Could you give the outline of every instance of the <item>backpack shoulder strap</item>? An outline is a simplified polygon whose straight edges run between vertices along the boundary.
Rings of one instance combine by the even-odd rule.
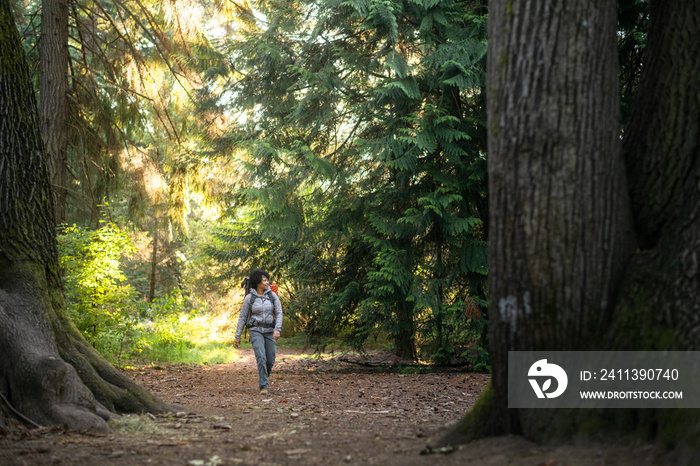
[[[276,322],[276,307],[275,302],[276,298],[274,292],[270,291],[270,293],[268,293],[271,305],[272,305],[272,309],[273,325],[273,327]]]

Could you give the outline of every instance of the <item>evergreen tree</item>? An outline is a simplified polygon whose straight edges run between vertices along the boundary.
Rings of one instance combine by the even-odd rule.
[[[433,346],[430,356],[445,363],[454,349],[456,328],[468,320],[464,314],[467,299],[485,302],[485,139],[482,89],[485,48],[485,16],[478,3],[430,2],[326,2],[319,4],[299,2],[262,2],[256,5],[266,21],[251,26],[239,41],[229,45],[238,79],[225,95],[232,96],[230,112],[238,112],[245,123],[227,142],[231,147],[248,149],[239,160],[250,171],[250,180],[231,205],[248,208],[249,226],[275,245],[272,260],[304,295],[304,316],[300,316],[313,336],[347,330],[357,345],[382,330],[392,336],[395,351],[405,357],[416,357],[416,336]],[[239,267],[251,266],[249,248],[236,248]],[[239,233],[231,231],[223,234],[233,240]],[[225,248],[216,254],[224,259]]]
[[[198,155],[205,147],[199,131],[201,116],[193,112],[194,90],[200,83],[200,73],[222,57],[214,51],[207,35],[208,21],[219,13],[214,4],[176,0],[171,2],[91,0],[47,0],[43,8],[44,24],[40,30],[37,18],[40,4],[32,2],[14,6],[30,21],[22,27],[24,45],[31,59],[38,61],[37,51],[41,48],[43,56],[41,67],[34,65],[36,83],[43,82],[40,97],[45,108],[43,120],[49,153],[57,153],[53,171],[60,178],[54,183],[58,196],[69,205],[57,206],[59,212],[66,211],[66,221],[96,225],[103,216],[102,207],[108,201],[114,208],[127,199],[130,217],[137,222],[153,215],[148,189],[151,175],[163,178],[168,186],[162,209],[176,232],[187,235],[184,185],[199,186],[195,181],[199,171]]]
[[[22,26],[25,47],[36,62],[38,49],[43,50],[42,67],[34,66],[36,86],[44,109],[42,120],[52,169],[58,221],[98,228],[103,217],[130,223],[134,229],[148,232],[152,241],[150,253],[135,273],[149,277],[150,283],[139,284],[138,290],[151,299],[179,285],[176,280],[181,263],[169,259],[188,237],[187,219],[189,198],[194,191],[206,198],[208,194],[200,179],[209,174],[201,162],[208,143],[200,132],[208,117],[194,112],[194,89],[200,85],[202,73],[222,58],[215,52],[207,36],[212,18],[217,18],[216,4],[175,0],[171,2],[91,0],[48,0],[43,7],[44,24],[40,30],[36,18]],[[19,17],[35,18],[40,3],[28,2],[15,8],[26,8]],[[165,274],[174,278],[166,281]]]

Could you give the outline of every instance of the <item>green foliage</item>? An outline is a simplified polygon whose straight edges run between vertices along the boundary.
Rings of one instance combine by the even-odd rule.
[[[486,369],[487,308],[488,234],[485,111],[486,2],[443,0],[251,0],[255,12],[216,1],[197,4],[211,21],[217,9],[238,9],[240,18],[219,17],[222,33],[203,30],[168,2],[122,1],[78,2],[70,9],[71,115],[68,158],[71,196],[68,217],[98,230],[70,227],[61,232],[61,251],[70,313],[88,340],[110,358],[131,356],[175,361],[199,350],[191,338],[194,312],[207,306],[196,302],[240,281],[253,266],[268,269],[281,287],[287,325],[304,332],[305,343],[323,345],[337,337],[357,348],[388,336],[395,352],[440,363],[466,361]],[[649,16],[647,0],[618,1],[621,101],[625,123],[639,86]],[[13,2],[27,53],[38,71],[39,2]],[[125,231],[100,220],[107,200],[112,202],[108,213],[137,232],[131,237],[142,249],[125,263],[122,253],[132,251]],[[228,210],[209,236],[211,221],[200,213],[217,202]],[[153,304],[147,304],[151,263],[155,261],[158,279]],[[155,256],[147,251],[138,238],[159,239]]]
[[[216,187],[203,181],[224,178],[219,168],[202,157],[211,150],[207,136],[227,121],[214,111],[194,112],[194,90],[203,75],[231,68],[223,55],[214,48],[205,28],[218,19],[228,28],[226,15],[220,16],[221,2],[162,2],[151,0],[76,0],[68,3],[69,33],[67,47],[70,62],[65,71],[70,75],[67,100],[69,120],[63,136],[67,139],[67,219],[86,228],[65,230],[65,278],[70,309],[76,324],[91,343],[110,359],[128,356],[134,330],[144,318],[153,281],[153,297],[163,297],[174,289],[183,289],[187,308],[217,292],[215,280],[202,277],[207,265],[192,259],[198,246],[186,242],[192,235],[192,222],[211,205],[212,191],[230,189],[227,181]],[[41,1],[12,2],[34,76],[34,82],[39,92]],[[108,244],[119,250],[114,238],[96,239],[94,229],[104,235],[109,228],[100,225],[102,217],[128,226],[136,252],[123,248],[130,258],[107,258],[107,252],[96,250]],[[200,212],[190,212],[196,198]]]
[[[63,228],[58,234],[59,254],[59,262],[63,270],[66,298],[69,312],[73,321],[86,339],[102,353],[114,359],[121,353],[123,340],[129,331],[134,328],[138,320],[139,308],[133,288],[127,283],[122,268],[121,260],[123,255],[133,251],[133,246],[127,233],[113,223],[103,222],[100,229],[90,230],[74,225]]]
[[[192,320],[199,314],[179,291],[172,292],[149,303],[143,300],[133,286],[128,282],[125,272],[125,255],[134,252],[134,247],[127,232],[111,222],[103,222],[99,230],[90,230],[75,225],[63,228],[59,234],[59,258],[63,271],[68,310],[74,323],[89,342],[108,359],[114,361],[132,358],[155,361],[208,363],[229,361],[233,357],[230,350],[224,345],[209,344],[207,348],[192,341]]]
[[[285,310],[300,322],[311,342],[342,334],[357,347],[375,335],[390,334],[397,353],[407,357],[423,356],[442,363],[457,358],[465,337],[481,339],[482,333],[468,331],[473,324],[464,316],[464,302],[470,298],[485,308],[487,260],[486,173],[483,91],[486,44],[486,19],[478,3],[443,1],[329,1],[320,2],[256,2],[267,21],[250,27],[240,40],[227,45],[240,73],[223,88],[229,112],[247,117],[223,142],[235,148],[249,179],[231,200],[231,223],[219,232],[208,253],[230,267],[230,277],[242,277],[250,267],[261,265],[276,272],[276,280],[285,286]]]
[[[622,0],[617,2],[618,20],[618,55],[620,63],[620,92],[623,127],[623,131],[632,112],[632,106],[638,92],[643,64],[643,58],[646,47],[646,41],[649,18],[649,2],[645,0]]]
[[[489,355],[487,350],[481,346],[479,346],[474,349],[466,353],[467,360],[472,367],[475,372],[483,372],[490,373],[491,371],[490,360]]]
[[[165,361],[182,360],[186,352],[195,346],[190,340],[188,323],[196,316],[196,312],[187,312],[183,309],[184,299],[181,293],[173,292],[163,298],[157,298],[149,305],[146,311],[146,317],[135,330],[129,341],[130,356],[153,361]]]
[[[153,217],[150,204],[162,204],[176,234],[187,237],[186,199],[198,176],[199,154],[208,148],[200,131],[207,124],[206,116],[193,111],[193,89],[200,81],[198,74],[223,65],[221,54],[214,50],[210,41],[204,34],[204,18],[215,16],[216,8],[211,2],[162,2],[151,0],[74,0],[67,6],[69,18],[68,50],[70,80],[68,122],[64,136],[69,140],[67,157],[69,198],[66,212],[71,221],[96,225],[101,217],[103,200],[128,203],[130,219],[138,223]],[[35,75],[34,81],[39,92],[39,57],[41,1],[14,2],[25,46]],[[157,177],[167,181],[167,189],[154,189],[166,183],[153,183]]]

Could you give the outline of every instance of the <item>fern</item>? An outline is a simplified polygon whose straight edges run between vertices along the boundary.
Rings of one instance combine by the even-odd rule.
[[[254,115],[253,120],[234,128],[236,145],[247,181],[237,190],[236,221],[227,225],[209,254],[229,262],[232,276],[255,263],[274,268],[289,286],[291,313],[297,317],[310,339],[319,344],[329,335],[340,334],[359,347],[374,335],[389,334],[396,351],[411,358],[422,348],[427,356],[455,354],[471,329],[462,311],[467,300],[485,303],[485,227],[482,215],[485,202],[485,121],[482,94],[486,28],[484,18],[473,13],[467,4],[441,0],[334,0],[320,2],[300,2],[284,17],[269,14],[269,23],[234,45],[237,68],[246,72],[226,94],[231,97],[230,111]]]

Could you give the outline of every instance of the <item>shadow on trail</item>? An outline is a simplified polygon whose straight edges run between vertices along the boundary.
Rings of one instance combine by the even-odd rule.
[[[165,401],[183,406],[183,411],[160,416],[134,415],[111,421],[114,434],[97,436],[54,429],[0,436],[0,465],[52,464],[73,465],[226,465],[249,464],[311,465],[374,464],[381,465],[542,464],[651,464],[649,452],[625,447],[542,447],[513,436],[481,440],[454,449],[448,454],[420,455],[430,438],[458,419],[473,405],[489,379],[489,375],[455,371],[428,373],[403,373],[392,368],[389,355],[373,354],[366,358],[347,354],[324,354],[317,358],[296,350],[280,348],[272,376],[269,396],[259,396],[254,356],[251,349],[240,349],[237,362],[210,366],[174,365],[151,365],[126,371],[128,375]]]

